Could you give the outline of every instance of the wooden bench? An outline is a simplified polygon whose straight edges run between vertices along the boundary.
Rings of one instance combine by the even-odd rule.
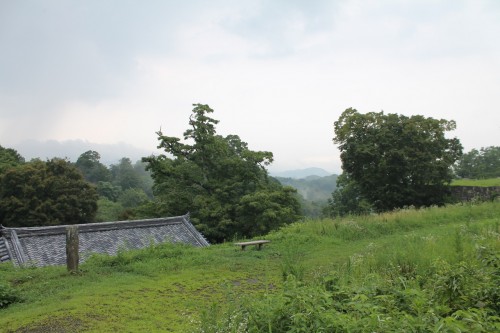
[[[253,241],[243,242],[233,243],[237,246],[241,246],[241,250],[245,250],[245,247],[249,245],[256,245],[257,249],[260,250],[263,244],[270,243],[270,241],[268,240],[257,240]]]

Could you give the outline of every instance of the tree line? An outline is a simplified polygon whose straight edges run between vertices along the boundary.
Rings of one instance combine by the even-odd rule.
[[[95,151],[83,152],[75,163],[63,159],[55,158],[45,161],[37,159],[27,162],[15,149],[0,147],[0,223],[6,226],[35,226],[82,223],[182,215],[189,212],[196,227],[213,243],[240,237],[252,237],[264,234],[284,224],[299,220],[308,211],[317,215],[318,208],[308,206],[293,187],[284,185],[269,175],[266,168],[273,160],[273,153],[265,151],[253,151],[236,135],[220,136],[216,130],[217,120],[210,117],[214,111],[207,105],[194,104],[183,139],[157,132],[159,145],[165,154],[145,157],[134,163],[126,157],[108,167],[100,162],[100,154]],[[338,144],[341,155],[343,173],[337,178],[337,186],[323,211],[324,215],[333,216],[385,211],[408,206],[445,205],[448,192],[448,185],[454,177],[500,177],[500,147],[488,147],[462,154],[462,146],[457,138],[447,138],[445,133],[455,129],[456,123],[451,120],[371,112],[363,114],[349,107],[334,124],[334,143]]]
[[[477,179],[484,179],[500,177],[500,146],[490,146],[488,147],[484,147],[478,150],[477,149],[473,149],[461,157],[455,166],[455,170],[456,176],[460,178]]]
[[[0,223],[5,226],[19,226],[23,227],[86,223],[128,219],[135,216],[135,209],[153,198],[151,176],[145,169],[144,162],[138,161],[133,165],[130,159],[124,157],[117,164],[113,164],[109,168],[101,163],[99,153],[95,151],[88,151],[80,155],[75,163],[59,158],[55,158],[45,161],[34,159],[28,162],[14,149],[0,147]]]

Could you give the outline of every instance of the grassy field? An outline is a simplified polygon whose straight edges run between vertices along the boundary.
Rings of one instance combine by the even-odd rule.
[[[500,178],[491,178],[489,179],[456,179],[452,181],[451,185],[454,186],[472,186],[487,187],[500,186]]]
[[[96,256],[82,265],[80,274],[71,275],[62,267],[31,268],[17,269],[8,264],[0,264],[0,302],[3,292],[21,299],[0,310],[0,332],[191,332],[290,331],[293,326],[297,332],[319,331],[315,325],[330,328],[323,331],[390,331],[392,327],[411,327],[414,332],[427,331],[430,324],[435,332],[466,330],[474,325],[474,332],[487,332],[500,327],[498,308],[500,291],[496,280],[500,275],[500,201],[473,205],[467,204],[417,210],[402,210],[387,214],[353,217],[337,220],[312,220],[295,223],[265,237],[272,241],[260,251],[250,248],[244,251],[230,243],[201,248],[167,244],[138,251],[123,252],[114,257]],[[391,318],[399,318],[396,326]],[[331,321],[339,326],[334,330]]]

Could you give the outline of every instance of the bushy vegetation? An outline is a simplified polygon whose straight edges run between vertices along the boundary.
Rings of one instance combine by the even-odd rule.
[[[484,179],[500,177],[500,146],[491,146],[489,147],[484,147],[478,150],[474,149],[463,155],[457,162],[455,166],[455,172],[457,176],[461,178],[478,179]]]
[[[66,160],[55,158],[45,162],[39,160],[35,160],[5,169],[0,175],[0,223],[8,227],[23,227],[94,222],[97,209],[97,193],[94,187],[85,180],[77,168]]]
[[[0,281],[0,309],[3,308],[7,307],[9,305],[18,301],[20,301],[20,299],[16,291],[8,285],[7,285]]]
[[[11,148],[5,148],[0,145],[0,175],[4,173],[7,170],[11,168],[15,167],[24,163],[25,159],[15,150]]]
[[[203,313],[199,332],[398,332],[491,332],[500,330],[500,250],[497,243],[500,230],[498,224],[481,228],[462,228],[450,237],[408,235],[394,244],[393,248],[378,249],[376,244],[370,243],[364,252],[350,256],[346,262],[329,271],[317,270],[311,280],[304,280],[302,273],[297,274],[289,269],[282,288],[276,292],[268,292],[259,298],[249,297],[245,298],[235,297],[225,312],[214,306]],[[446,246],[436,246],[436,241],[445,241],[449,250],[454,247],[455,254],[436,256],[435,250],[445,250]]]
[[[1,280],[21,299],[0,310],[0,327],[7,331],[70,331],[93,332],[136,331],[205,332],[281,332],[381,331],[438,332],[493,332],[499,329],[499,311],[500,201],[477,204],[461,204],[443,208],[405,209],[378,215],[352,216],[341,219],[310,220],[289,225],[266,236],[272,242],[259,251],[250,248],[245,251],[229,243],[203,248],[195,248],[183,245],[163,244],[142,250],[122,251],[115,257],[95,256],[81,266],[81,274],[71,275],[62,267],[16,269],[7,264],[0,265]]]

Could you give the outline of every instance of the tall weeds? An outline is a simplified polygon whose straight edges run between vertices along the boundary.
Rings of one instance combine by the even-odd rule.
[[[297,241],[315,241],[320,243],[326,239],[335,239],[346,243],[362,239],[373,239],[364,248],[333,267],[322,270],[308,278],[297,248],[282,256],[284,281],[283,288],[256,299],[233,299],[230,314],[242,323],[237,332],[459,332],[487,332],[500,331],[500,261],[499,204],[483,204],[479,206],[459,205],[444,209],[432,208],[420,210],[409,209],[375,216],[352,217],[341,220],[310,221],[293,225],[271,235],[273,239],[287,242],[289,248]],[[203,332],[236,332],[228,330],[222,325],[216,330],[203,330]],[[384,242],[376,242],[382,236],[392,237]],[[211,321],[220,323],[225,321],[212,316]],[[300,266],[300,274],[295,273]]]

